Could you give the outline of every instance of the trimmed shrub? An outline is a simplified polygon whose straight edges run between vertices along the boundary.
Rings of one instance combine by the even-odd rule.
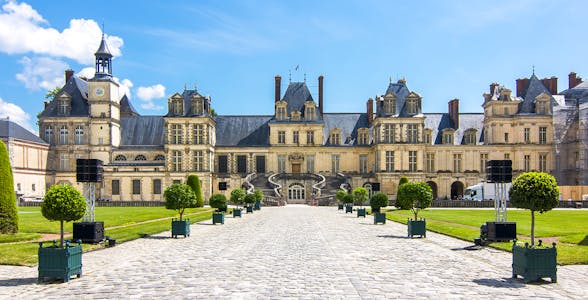
[[[344,201],[345,197],[348,193],[346,191],[339,189],[336,193],[336,199],[338,199],[341,203],[345,203]]]
[[[209,199],[209,205],[213,208],[217,209],[217,211],[219,211],[227,206],[227,200],[225,195],[223,194],[213,194]]]
[[[63,248],[64,232],[64,222],[76,221],[83,217],[86,211],[86,201],[80,192],[72,186],[66,185],[53,185],[47,192],[44,197],[44,200],[41,205],[41,211],[43,216],[50,221],[60,221],[60,248]]]
[[[253,194],[246,194],[244,198],[244,202],[249,205],[254,204],[256,200],[256,196]]]
[[[238,206],[238,205],[242,204],[245,198],[246,193],[243,189],[239,188],[238,188],[231,191],[230,198],[231,203],[233,203]]]
[[[193,191],[191,187],[186,184],[173,184],[164,191],[165,205],[166,209],[178,210],[180,222],[182,220],[183,215],[186,208],[193,207],[196,205],[196,196]]]
[[[344,195],[343,201],[345,204],[349,204],[353,203],[354,199],[353,195],[348,193]]]
[[[193,175],[189,175],[187,179],[186,184],[191,187],[194,193],[196,198],[195,207],[203,207],[204,205],[204,199],[202,193],[201,187],[201,183],[199,178],[197,175],[191,174]]]
[[[18,218],[16,202],[16,196],[14,186],[13,176],[7,149],[5,144],[0,140],[0,233],[4,234],[9,233],[14,233],[18,232]]]
[[[352,193],[354,200],[355,204],[360,205],[358,206],[363,206],[368,199],[369,197],[369,192],[366,188],[360,187],[358,187],[354,189]]]
[[[256,202],[257,201],[263,201],[264,196],[263,191],[262,191],[258,189],[259,190],[255,190],[253,194],[254,194]]]
[[[387,195],[383,193],[379,192],[375,194],[374,194],[370,200],[370,205],[373,211],[377,210],[384,207],[388,206],[389,202],[389,199]]]
[[[399,188],[397,196],[396,206],[403,210],[411,209],[415,217],[415,221],[418,220],[418,211],[425,209],[431,205],[433,197],[431,187],[425,182],[411,182],[402,184]]]

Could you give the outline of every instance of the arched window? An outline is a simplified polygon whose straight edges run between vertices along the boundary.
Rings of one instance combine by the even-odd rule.
[[[128,159],[123,155],[118,155],[115,157],[115,161],[125,161]]]
[[[146,157],[145,156],[140,154],[141,155],[137,155],[134,160],[137,161],[146,161]]]
[[[165,156],[160,154],[158,155],[156,155],[154,159],[156,161],[163,161],[165,160]]]
[[[59,143],[62,144],[67,144],[68,140],[68,130],[67,125],[62,125],[60,129]]]
[[[84,142],[84,130],[82,125],[78,125],[75,130],[75,144],[83,144]]]
[[[52,126],[46,126],[45,129],[45,141],[50,144],[53,144],[53,131]]]

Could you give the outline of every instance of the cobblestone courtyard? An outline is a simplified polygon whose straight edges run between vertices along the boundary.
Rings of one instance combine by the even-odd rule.
[[[558,267],[558,284],[525,284],[520,280],[511,279],[511,254],[487,248],[479,251],[464,250],[470,243],[429,232],[426,239],[406,239],[406,226],[391,222],[384,225],[373,225],[372,217],[358,218],[329,207],[288,206],[284,207],[265,207],[240,219],[226,218],[225,225],[212,226],[210,220],[192,225],[190,238],[171,239],[169,232],[118,245],[113,248],[87,253],[83,256],[83,276],[64,284],[36,284],[37,267],[0,266],[0,297],[22,299],[100,299],[104,298],[117,299],[181,298],[202,299],[269,299],[280,298],[313,299],[373,299],[396,298],[473,299],[480,298],[509,299],[519,298],[588,299],[588,266],[572,266]]]

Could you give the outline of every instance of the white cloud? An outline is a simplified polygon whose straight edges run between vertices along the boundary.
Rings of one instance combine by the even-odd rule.
[[[63,70],[68,69],[68,64],[60,60],[46,57],[38,57],[30,58],[25,56],[19,61],[23,66],[23,72],[16,74],[16,78],[23,83],[27,89],[36,90],[42,89],[49,90],[57,86],[61,87],[64,83],[64,79]]]
[[[94,54],[100,43],[102,31],[99,26],[94,20],[78,19],[70,20],[69,27],[60,32],[56,29],[47,26],[48,22],[33,8],[28,3],[18,3],[14,1],[10,1],[3,5],[0,11],[0,51],[11,54],[27,53],[31,52],[46,55],[69,58],[83,64],[92,64],[94,59]],[[119,37],[106,35],[110,52],[116,57],[121,55],[121,48],[123,44],[123,39]]]
[[[133,83],[128,79],[123,79],[121,82],[118,77],[114,77],[113,80],[119,84],[119,94],[122,97],[123,94],[126,94],[129,100],[130,98],[131,100],[131,93],[130,88],[134,87],[133,86]]]
[[[76,74],[79,78],[84,78],[89,79],[94,77],[95,73],[95,68],[93,67],[88,67],[84,68]]]
[[[0,118],[4,118],[9,117],[9,121],[10,120],[20,125],[33,133],[37,132],[33,127],[30,122],[30,115],[23,110],[22,108],[17,105],[12,103],[6,102],[0,97]]]
[[[163,109],[163,106],[155,104],[153,100],[165,97],[165,86],[160,84],[156,84],[148,87],[139,87],[137,90],[137,97],[143,101],[141,105],[142,108],[148,110],[159,110]]]

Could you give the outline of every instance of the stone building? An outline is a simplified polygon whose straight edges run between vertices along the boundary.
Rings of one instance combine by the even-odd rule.
[[[50,145],[47,169],[51,171],[50,183],[75,183],[75,158],[97,158],[105,162],[104,178],[99,187],[100,198],[115,200],[162,200],[163,189],[175,182],[183,182],[190,173],[200,176],[205,198],[214,193],[229,193],[233,188],[262,189],[268,198],[302,203],[333,198],[337,189],[363,186],[372,191],[383,191],[393,199],[401,176],[430,183],[436,198],[456,199],[462,197],[465,187],[485,180],[485,161],[496,159],[512,159],[514,174],[532,170],[551,172],[564,181],[571,181],[575,184],[586,184],[586,158],[584,105],[587,101],[587,86],[574,73],[570,74],[570,88],[558,94],[556,77],[541,79],[534,75],[516,81],[516,93],[494,82],[482,100],[483,113],[459,113],[459,99],[449,100],[446,113],[426,113],[422,111],[423,96],[409,89],[406,80],[391,81],[381,94],[367,100],[365,112],[349,113],[324,112],[323,76],[318,77],[318,99],[313,98],[306,82],[289,82],[282,94],[282,77],[275,76],[274,115],[260,115],[212,116],[210,97],[201,95],[196,88],[175,93],[168,98],[168,114],[161,116],[141,116],[134,108],[126,96],[119,93],[118,85],[112,78],[112,58],[104,38],[96,54],[96,71],[94,79],[81,79],[66,69],[66,83],[52,101],[48,102],[39,118],[41,138]]]

